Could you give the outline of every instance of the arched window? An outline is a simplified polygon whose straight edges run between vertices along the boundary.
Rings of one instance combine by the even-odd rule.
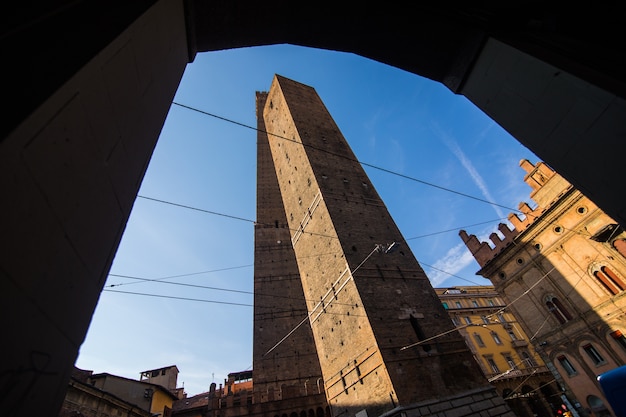
[[[588,343],[584,345],[583,344],[582,348],[596,366],[599,365],[606,363],[605,359],[603,358],[601,354],[591,343]]]
[[[556,358],[568,376],[572,376],[577,375],[577,371],[567,357],[563,355],[561,355]]]
[[[616,330],[612,332],[611,331],[610,335],[622,348],[626,349],[626,338],[622,332],[621,330]]]
[[[613,242],[613,246],[622,256],[626,257],[626,239],[618,239]]]
[[[611,416],[611,414],[602,400],[598,397],[594,395],[587,395],[587,402],[590,408],[594,415],[603,417],[606,416]]]
[[[618,293],[625,290],[626,286],[620,277],[618,277],[616,273],[610,268],[605,265],[600,268],[600,270],[596,272],[596,278],[600,279],[604,282],[608,282],[615,290],[608,290],[614,295]],[[602,278],[598,277],[599,274]]]
[[[599,268],[595,268],[593,272],[594,276],[603,287],[613,295],[620,293],[622,291],[626,290],[626,285],[618,275],[612,270],[608,266],[604,265]]]
[[[563,324],[572,319],[572,315],[569,312],[557,298],[553,296],[548,296],[546,299],[546,305],[549,311],[556,317],[560,324]]]

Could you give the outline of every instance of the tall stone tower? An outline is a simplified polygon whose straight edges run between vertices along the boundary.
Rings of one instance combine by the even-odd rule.
[[[281,385],[288,387],[294,382],[323,389],[334,416],[377,416],[386,413],[422,416],[451,411],[455,416],[476,415],[489,408],[489,416],[514,416],[485,379],[462,338],[455,329],[427,277],[407,245],[391,216],[324,105],[313,88],[276,75],[268,92],[256,95],[259,130],[257,209],[258,217],[255,235],[254,384],[257,392],[257,379],[266,391]],[[314,384],[310,377],[320,377]]]
[[[267,93],[257,93],[257,208],[257,220],[255,226],[253,362],[255,402],[269,402],[318,394],[317,406],[326,406],[321,369],[310,325],[306,324],[307,309],[290,231],[282,201],[277,177],[272,158],[263,118],[263,114]],[[270,355],[265,353],[289,333],[289,335]],[[294,409],[301,405],[296,402]]]

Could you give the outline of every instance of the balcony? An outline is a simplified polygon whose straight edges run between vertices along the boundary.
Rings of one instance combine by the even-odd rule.
[[[521,369],[518,368],[514,369],[510,369],[504,372],[500,373],[495,373],[486,375],[489,382],[494,382],[512,378],[518,378],[522,377],[527,378],[534,375],[546,373],[548,372],[548,368],[544,366],[534,366]]]
[[[517,348],[525,347],[528,346],[528,342],[526,340],[522,340],[518,339],[519,340],[515,340],[511,341],[512,347]]]

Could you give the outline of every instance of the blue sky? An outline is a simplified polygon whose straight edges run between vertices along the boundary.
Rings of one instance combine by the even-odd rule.
[[[460,228],[485,240],[521,201],[529,202],[530,188],[524,183],[519,161],[524,158],[537,162],[536,157],[466,99],[449,91],[445,86],[419,76],[351,54],[283,45],[201,53],[186,70],[155,149],[76,365],[80,368],[138,379],[141,371],[172,365],[179,367],[179,383],[191,396],[208,390],[210,383],[222,384],[228,373],[252,369],[253,233],[255,214],[256,131],[255,92],[268,90],[275,73],[315,88],[372,181],[434,287],[491,284],[475,274],[479,267],[458,236]]]

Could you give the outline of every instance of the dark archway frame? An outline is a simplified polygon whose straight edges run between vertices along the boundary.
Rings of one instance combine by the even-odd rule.
[[[5,107],[1,125],[0,160],[3,214],[0,224],[4,239],[0,268],[1,301],[6,351],[0,363],[0,407],[14,415],[57,415],[69,376],[124,228],[145,169],[186,62],[192,62],[197,53],[233,48],[285,43],[355,53],[437,81],[469,99],[590,198],[621,225],[626,226],[626,199],[622,198],[623,157],[626,146],[626,94],[625,23],[616,1],[566,10],[540,2],[527,2],[520,6],[442,6],[434,2],[418,5],[361,3],[356,7],[326,3],[260,2],[241,0],[155,0],[78,2],[51,0],[5,6],[0,45],[3,61]],[[167,43],[184,26],[185,56],[161,55],[162,60],[145,65],[172,75],[150,81],[167,83],[162,92],[140,78],[137,82],[149,94],[155,94],[151,110],[138,112],[119,95],[106,109],[128,116],[128,131],[108,132],[107,140],[121,139],[109,147],[107,142],[92,143],[92,138],[106,135],[108,116],[102,111],[97,132],[80,117],[65,119],[54,114],[78,114],[90,97],[83,92],[101,88],[84,71],[132,26],[147,45]],[[58,94],[78,75],[86,80],[78,100]],[[149,26],[151,13],[162,6],[177,13],[164,14],[172,23]],[[43,108],[56,108],[45,121],[37,120]],[[110,91],[116,91],[115,77],[105,80]],[[120,145],[124,148],[124,163],[115,158]],[[82,187],[103,187],[90,194]],[[67,100],[61,104],[55,102],[60,96]]]

